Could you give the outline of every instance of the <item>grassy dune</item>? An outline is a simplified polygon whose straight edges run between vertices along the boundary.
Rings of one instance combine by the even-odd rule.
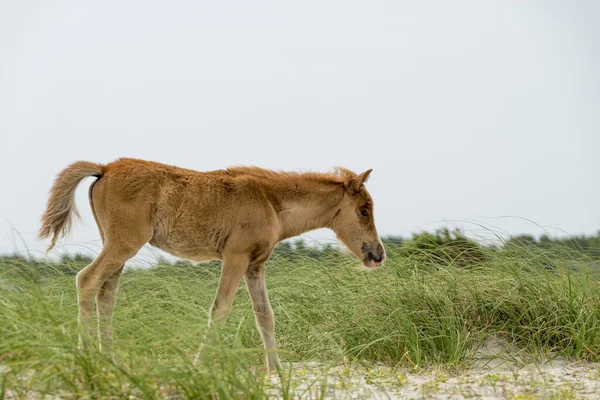
[[[319,362],[324,369],[293,396],[317,398],[325,395],[327,367],[343,364],[380,365],[418,370],[441,365],[451,370],[468,367],[479,344],[489,336],[500,337],[530,357],[540,359],[557,354],[575,360],[600,361],[600,269],[584,253],[557,246],[542,249],[522,247],[482,250],[476,258],[441,248],[414,251],[392,250],[384,268],[363,272],[350,257],[333,252],[325,259],[273,257],[267,267],[267,283],[276,318],[276,333],[283,363],[291,362]],[[77,350],[76,301],[74,276],[46,268],[42,272],[23,262],[0,264],[0,398],[32,398],[55,394],[62,398],[265,398],[271,394],[287,398],[298,383],[286,369],[277,385],[265,378],[263,353],[245,286],[241,285],[221,342],[209,344],[213,351],[195,367],[190,363],[200,344],[220,270],[212,265],[180,268],[163,264],[151,269],[128,271],[122,276],[115,319],[116,363],[107,360],[92,347]]]

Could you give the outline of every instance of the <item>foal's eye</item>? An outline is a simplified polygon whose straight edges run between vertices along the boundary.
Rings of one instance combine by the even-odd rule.
[[[367,209],[360,209],[360,212],[361,216],[365,217],[369,217],[369,210]]]

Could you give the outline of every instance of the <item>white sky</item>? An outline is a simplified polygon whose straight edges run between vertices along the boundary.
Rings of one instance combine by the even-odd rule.
[[[379,233],[405,236],[442,225],[459,226],[477,236],[481,231],[473,221],[503,232],[541,234],[544,226],[553,234],[592,234],[600,230],[600,2],[596,1],[322,1],[49,1],[1,0],[0,11],[0,254],[27,248],[38,256],[47,244],[34,240],[54,175],[77,159],[106,163],[123,156],[143,158],[204,171],[243,163],[284,170],[327,170],[338,164],[357,171],[375,168],[368,186],[375,200]],[[78,192],[78,204],[84,219],[58,249],[98,248],[99,238],[87,204],[87,180]],[[327,238],[331,236],[317,232],[308,237]]]

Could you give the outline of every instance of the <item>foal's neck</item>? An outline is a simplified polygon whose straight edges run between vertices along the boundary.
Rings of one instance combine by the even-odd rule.
[[[280,240],[299,235],[314,229],[329,227],[337,211],[344,194],[342,186],[331,184],[320,184],[317,186],[310,185],[303,187],[291,188],[275,193],[279,207],[277,211],[281,229],[280,234]]]

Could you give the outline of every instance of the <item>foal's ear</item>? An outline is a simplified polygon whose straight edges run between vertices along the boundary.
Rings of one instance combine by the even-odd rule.
[[[368,179],[369,176],[372,171],[372,169],[370,169],[350,179],[347,184],[347,188],[350,192],[351,193],[357,193]]]
[[[373,169],[370,169],[366,171],[359,175],[358,176],[359,181],[361,186],[367,181]]]

